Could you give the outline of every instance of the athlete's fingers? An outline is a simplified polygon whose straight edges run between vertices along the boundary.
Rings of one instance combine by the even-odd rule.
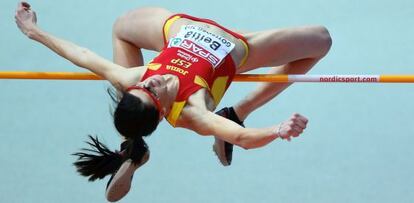
[[[26,11],[23,7],[19,6],[16,10],[16,14],[18,14]]]
[[[289,135],[292,137],[298,137],[300,135],[300,131],[299,133],[296,129],[293,129],[292,133]]]
[[[293,129],[295,132],[293,133],[292,134],[293,137],[297,137],[298,136],[303,132],[303,128],[302,128],[298,126],[294,126]]]
[[[293,114],[290,118],[290,119],[295,120],[300,120],[304,122],[306,124],[308,121],[309,120],[305,117],[297,113]]]
[[[308,119],[306,118],[307,117],[301,116],[297,118],[306,124],[308,123]]]
[[[19,10],[20,9],[29,10],[30,8],[30,4],[29,4],[26,2],[19,2],[18,5]]]
[[[297,113],[293,113],[295,114],[292,114],[291,119],[293,119],[301,117],[301,115]]]
[[[305,129],[307,125],[303,120],[297,119],[295,122],[295,124],[299,126],[304,129],[304,127]]]
[[[35,23],[37,23],[37,16],[35,11],[31,11],[33,12],[33,18]]]
[[[25,7],[30,8],[30,4],[24,1],[23,2],[22,0],[21,5]]]
[[[293,124],[291,125],[298,125],[304,128],[306,127],[306,124],[303,119],[292,117],[291,117],[289,121],[291,123]]]

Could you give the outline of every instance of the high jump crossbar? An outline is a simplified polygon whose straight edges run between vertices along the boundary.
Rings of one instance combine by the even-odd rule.
[[[239,74],[234,76],[234,81],[241,82],[272,82],[276,83],[299,82],[333,83],[414,83],[414,75],[286,75],[264,74]],[[25,79],[48,80],[102,80],[104,79],[92,73],[86,72],[41,72],[19,71],[0,71],[0,79]]]

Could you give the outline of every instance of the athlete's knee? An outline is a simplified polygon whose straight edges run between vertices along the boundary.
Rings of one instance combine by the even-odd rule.
[[[319,54],[317,54],[321,57],[325,56],[329,51],[332,45],[332,39],[329,32],[327,28],[323,26],[314,26],[313,25],[312,30],[315,36],[314,41],[315,39],[318,46],[318,50]]]
[[[115,36],[120,36],[124,34],[124,32],[128,31],[130,29],[131,25],[136,18],[142,18],[142,11],[140,11],[145,9],[141,8],[138,8],[140,9],[137,9],[126,12],[123,14],[117,17],[114,23],[113,24],[112,31]]]
[[[123,25],[126,23],[124,23],[126,19],[126,14],[119,16],[115,21],[113,24],[112,29],[113,36],[118,37],[119,39],[119,37],[122,32],[121,29],[122,31]]]

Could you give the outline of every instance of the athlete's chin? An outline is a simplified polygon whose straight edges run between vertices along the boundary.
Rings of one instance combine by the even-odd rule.
[[[152,77],[151,79],[155,81],[156,84],[160,87],[166,86],[165,85],[166,81],[165,80],[161,75],[154,75],[153,79]]]

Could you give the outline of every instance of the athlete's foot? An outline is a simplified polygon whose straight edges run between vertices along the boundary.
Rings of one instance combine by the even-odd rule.
[[[215,137],[215,142],[213,146],[213,150],[216,154],[220,161],[224,166],[228,166],[231,165],[232,159],[233,148],[233,144],[227,142],[222,140]],[[240,121],[233,108],[231,107],[226,107],[215,113],[219,115],[235,122],[241,126],[244,127],[244,125],[242,121]]]
[[[223,166],[228,166],[231,164],[232,158],[233,145],[227,142],[217,138],[215,138],[215,142],[213,145],[213,150],[217,156],[219,160]]]
[[[147,162],[149,158],[149,150],[144,156],[139,164],[134,164],[132,160],[128,159],[122,163],[122,164],[115,174],[113,174],[108,182],[106,190],[106,197],[108,201],[113,202],[117,201],[123,198],[129,191],[131,187],[131,183],[133,178],[133,175],[136,170]],[[122,144],[121,146],[121,151],[123,150]]]

